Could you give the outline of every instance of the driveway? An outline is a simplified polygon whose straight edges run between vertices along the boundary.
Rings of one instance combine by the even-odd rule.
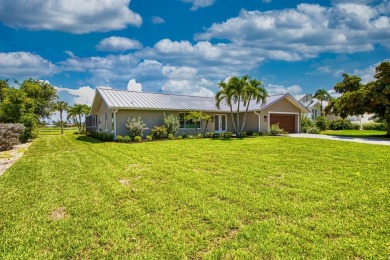
[[[365,138],[356,137],[338,136],[323,135],[317,134],[289,134],[288,136],[295,138],[311,138],[322,139],[333,140],[342,141],[353,142],[369,144],[384,145],[389,145],[390,147],[390,139],[376,138],[369,137]]]

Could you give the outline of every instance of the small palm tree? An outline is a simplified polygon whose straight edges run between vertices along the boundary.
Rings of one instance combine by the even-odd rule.
[[[324,89],[320,89],[318,90],[317,90],[313,97],[318,99],[319,101],[320,99],[320,111],[321,117],[323,114],[323,105],[322,107],[323,101],[327,101],[331,100],[331,95]]]
[[[75,104],[73,107],[69,108],[68,113],[68,120],[69,118],[73,118],[75,119],[79,129],[79,132],[82,132],[84,129],[84,125],[82,125],[81,118],[89,113],[90,109],[91,108],[87,105],[83,104]],[[82,128],[83,126],[83,130]]]
[[[195,124],[195,131],[197,134],[197,129],[196,124],[202,120],[206,121],[206,125],[204,131],[204,133],[207,127],[208,122],[211,118],[210,116],[202,112],[198,111],[192,111],[185,116],[185,120],[192,120]]]
[[[219,110],[220,109],[220,105],[223,100],[225,100],[229,107],[235,133],[236,132],[237,132],[234,116],[233,111],[232,100],[233,102],[233,92],[232,92],[229,84],[225,82],[222,81],[218,83],[219,87],[219,91],[217,92],[215,97],[216,101],[216,106]]]
[[[68,108],[68,104],[64,101],[57,101],[54,106],[54,109],[60,112],[60,121],[61,131],[61,135],[63,135],[63,124],[64,126],[63,117],[63,113],[65,110],[66,112]]]

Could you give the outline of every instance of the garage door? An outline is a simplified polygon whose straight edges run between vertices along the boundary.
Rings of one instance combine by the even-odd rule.
[[[296,115],[292,114],[271,114],[270,117],[270,125],[276,124],[279,123],[279,127],[283,129],[289,133],[296,133],[296,126],[295,119]]]

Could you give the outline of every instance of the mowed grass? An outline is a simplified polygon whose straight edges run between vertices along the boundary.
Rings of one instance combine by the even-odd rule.
[[[74,135],[40,137],[36,140],[23,157],[0,178],[0,259],[78,258],[82,259],[117,258],[168,259],[197,258],[215,259],[220,258],[330,258],[334,259],[349,258],[357,259],[366,258],[388,259],[390,255],[390,190],[390,147],[324,140],[281,137],[263,137],[239,140],[214,140],[208,139],[165,141],[135,144],[102,143],[89,137]]]
[[[320,134],[331,135],[340,136],[355,137],[359,137],[363,138],[368,137],[386,137],[386,131],[368,130],[328,130],[324,131]]]
[[[45,135],[60,135],[61,133],[61,128],[59,127],[45,127],[43,128],[38,128],[38,133],[40,136]],[[73,134],[79,131],[77,127],[65,127],[64,130],[64,134]]]

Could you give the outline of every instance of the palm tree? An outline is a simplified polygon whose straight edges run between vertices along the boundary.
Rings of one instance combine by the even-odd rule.
[[[240,137],[240,110],[241,102],[243,98],[244,92],[245,89],[248,84],[248,81],[250,77],[246,75],[241,78],[235,77],[230,78],[229,82],[228,83],[229,87],[231,90],[232,95],[234,99],[237,104],[237,119],[236,136]]]
[[[235,121],[233,113],[232,100],[233,102],[233,94],[232,92],[229,84],[225,82],[221,81],[217,84],[219,85],[219,90],[216,94],[215,98],[216,100],[216,106],[219,110],[220,109],[220,105],[223,100],[225,100],[229,107],[233,125],[235,133],[236,132],[237,132]],[[230,78],[229,81],[227,82],[230,82]]]
[[[323,105],[322,107],[323,101],[329,101],[331,99],[331,95],[324,89],[320,89],[318,90],[317,90],[313,97],[318,99],[319,101],[320,99],[320,111],[321,117],[323,114]]]
[[[67,110],[68,108],[68,104],[64,101],[57,101],[54,105],[54,109],[60,112],[60,119],[61,131],[61,135],[63,135],[63,124],[64,126],[63,117],[63,112]]]
[[[262,82],[256,79],[251,79],[245,87],[243,91],[242,99],[245,107],[246,107],[244,118],[241,130],[242,133],[246,122],[248,109],[249,109],[250,103],[252,99],[255,99],[257,103],[261,101],[261,104],[265,104],[266,100],[266,98],[268,94],[265,88],[263,87]]]
[[[83,132],[81,131],[84,130],[84,125],[82,130],[82,127],[81,118],[89,113],[90,109],[91,108],[87,105],[83,104],[76,104],[68,110],[68,119],[72,117],[76,119],[76,122],[78,126],[79,130],[79,132]],[[77,119],[78,117],[78,121]]]
[[[211,117],[203,112],[199,111],[192,111],[185,116],[185,120],[192,120],[195,124],[195,131],[197,135],[197,126],[196,128],[197,123],[201,121],[202,120],[206,121],[206,125],[204,129],[204,133],[207,127],[208,122],[211,118]]]

